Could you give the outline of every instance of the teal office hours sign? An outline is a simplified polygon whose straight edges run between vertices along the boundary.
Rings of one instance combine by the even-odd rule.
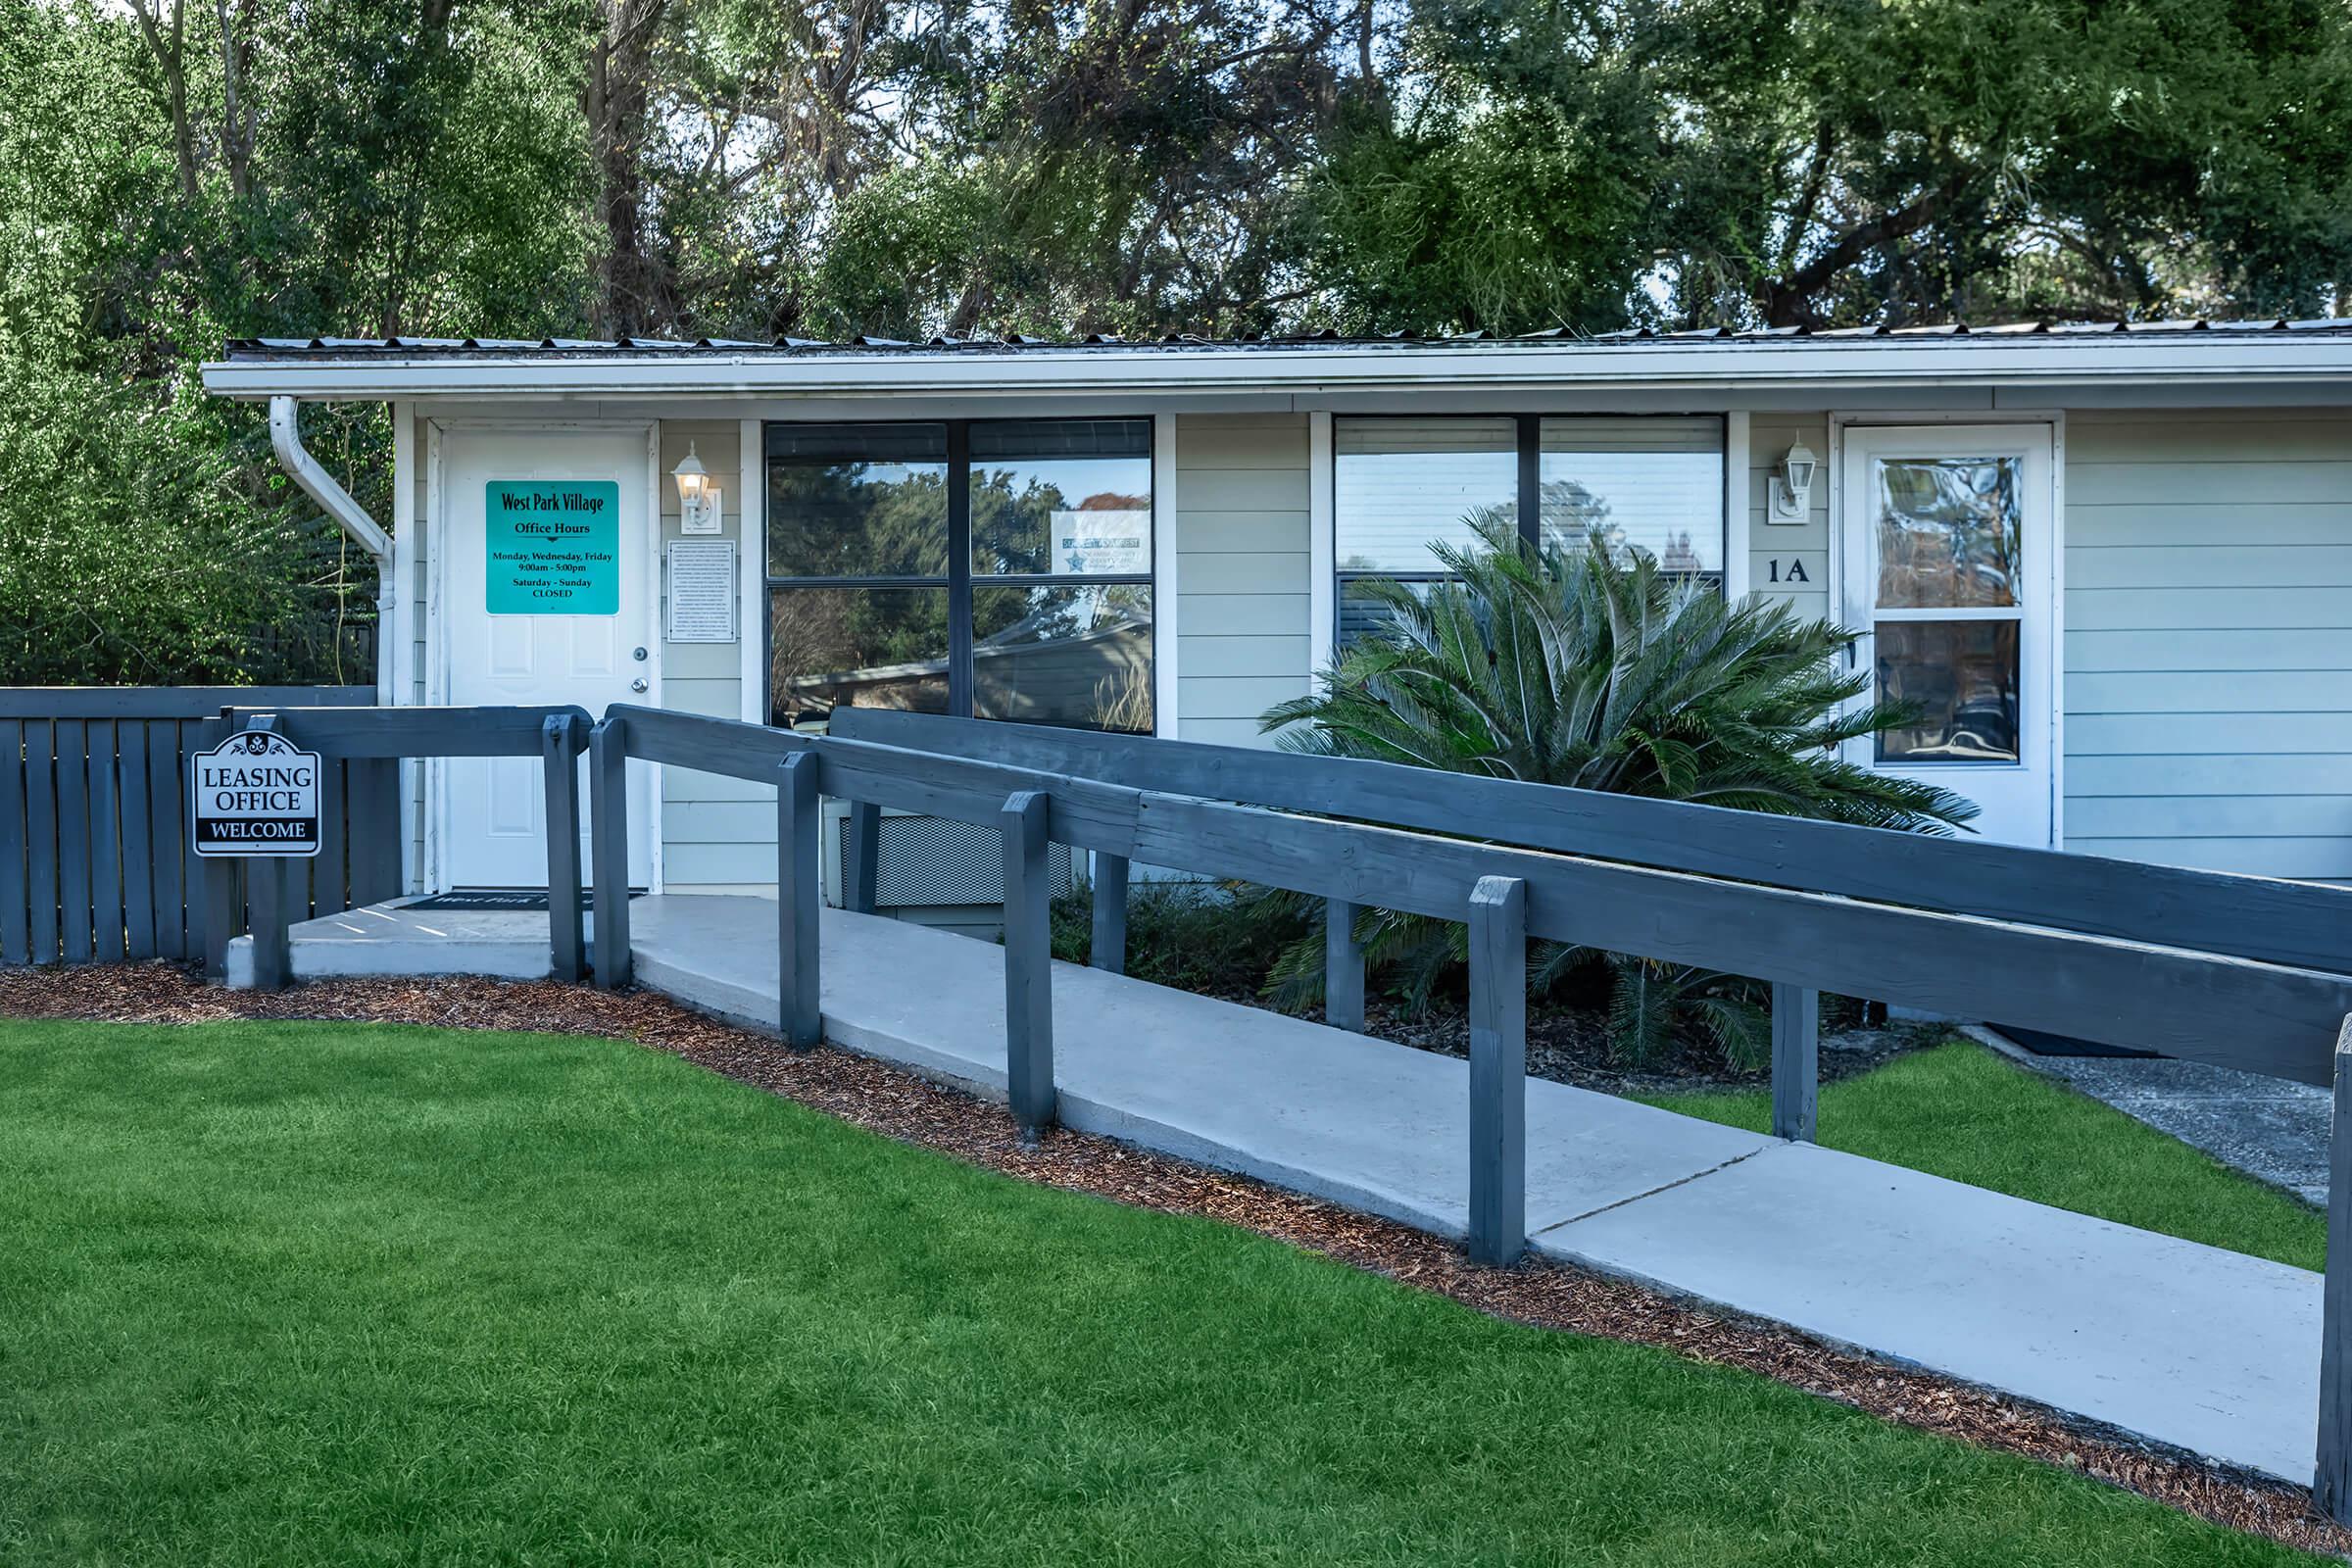
[[[618,554],[618,487],[615,481],[488,481],[485,498],[486,610],[489,614],[617,614],[619,608]]]

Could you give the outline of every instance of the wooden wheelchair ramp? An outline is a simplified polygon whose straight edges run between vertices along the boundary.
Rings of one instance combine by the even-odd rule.
[[[1548,1081],[1527,1084],[1527,1226],[1536,1250],[2059,1408],[2168,1446],[2302,1485],[2313,1475],[2322,1318],[2321,1275],[2106,1222],[1831,1151],[1729,1128]],[[1056,962],[1051,975],[1060,1121],[1454,1237],[1468,1226],[1469,1097],[1467,1063],[1246,1005],[1205,999],[1091,968]],[[894,920],[827,908],[822,914],[821,1011],[828,1040],[1001,1099],[1005,1087],[1005,970],[1000,947]],[[773,1030],[778,1004],[773,905],[740,897],[659,896],[634,902],[631,939],[637,981],[720,1017]]]

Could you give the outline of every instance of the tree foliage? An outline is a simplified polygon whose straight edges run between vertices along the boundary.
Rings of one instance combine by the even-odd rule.
[[[0,680],[356,676],[257,628],[366,622],[369,575],[268,460],[257,411],[206,403],[195,370],[225,337],[266,333],[902,337],[946,333],[1599,330],[1635,323],[1820,323],[2333,310],[2352,260],[2352,26],[2337,0],[0,0]],[[353,492],[388,515],[389,426],[380,410],[311,413]]]

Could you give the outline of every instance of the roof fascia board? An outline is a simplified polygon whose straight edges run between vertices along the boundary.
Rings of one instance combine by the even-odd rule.
[[[1988,337],[1908,344],[1882,339],[1840,342],[1495,345],[1460,348],[1362,346],[1263,350],[1169,349],[1019,350],[1000,355],[921,351],[766,357],[647,351],[618,355],[474,357],[370,355],[213,363],[203,368],[207,391],[230,398],[381,399],[429,396],[540,397],[828,395],[848,397],[1109,390],[1337,392],[1347,390],[1406,391],[1430,386],[1619,385],[1716,391],[1742,385],[1935,385],[1956,379],[1994,384],[2206,382],[2220,377],[2289,382],[2352,377],[2352,341],[2188,342],[2119,334],[2112,339]]]

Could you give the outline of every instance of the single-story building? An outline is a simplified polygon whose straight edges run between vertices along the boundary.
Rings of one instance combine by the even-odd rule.
[[[395,704],[640,703],[763,722],[813,724],[839,703],[876,704],[1256,745],[1261,711],[1303,691],[1350,625],[1353,582],[1432,572],[1431,540],[1464,537],[1474,516],[1515,517],[1523,531],[1602,528],[1736,594],[1782,598],[1859,632],[1853,656],[1926,715],[1853,760],[1942,783],[1982,807],[1981,832],[2004,841],[2274,876],[2352,880],[2352,320],[1448,338],[893,343],[270,339],[233,342],[204,377],[215,395],[270,402],[280,458],[358,539],[385,552],[380,699]],[[411,788],[414,889],[543,882],[533,763],[428,764]],[[773,812],[756,788],[677,774],[631,811],[635,879],[663,891],[746,891],[772,886]],[[397,439],[393,516],[370,519],[299,444],[301,402],[386,401]],[[908,891],[898,903],[960,903],[953,890]]]

